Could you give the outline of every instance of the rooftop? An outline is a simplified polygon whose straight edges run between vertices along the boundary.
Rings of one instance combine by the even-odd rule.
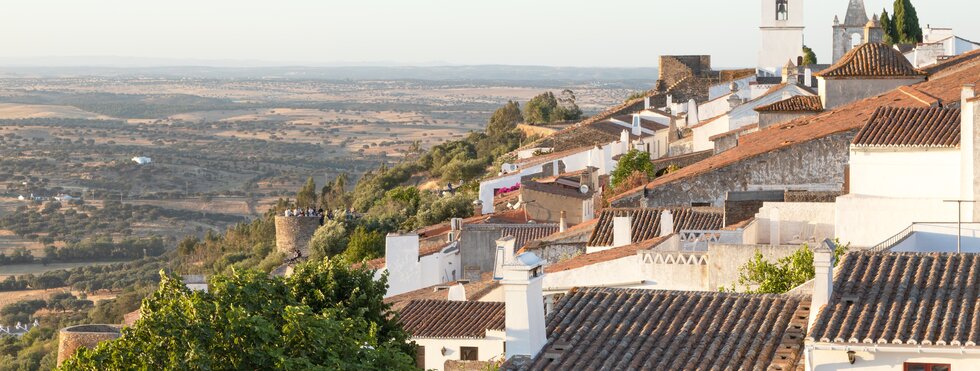
[[[723,226],[724,215],[722,210],[713,208],[623,208],[617,209],[611,208],[603,209],[598,219],[598,222],[587,246],[609,246],[613,244],[614,228],[614,217],[631,216],[631,242],[635,243],[660,237],[660,230],[661,214],[663,210],[670,210],[673,217],[674,228],[673,233],[677,233],[683,230],[720,230]]]
[[[548,342],[537,356],[526,366],[530,369],[648,369],[662,370],[685,369],[764,369],[771,365],[789,369],[797,364],[802,353],[804,332],[809,310],[808,301],[796,296],[721,293],[597,288],[575,289],[558,302],[547,323]]]
[[[498,287],[498,283],[492,277],[492,273],[484,273],[479,281],[456,281],[444,283],[397,295],[386,298],[384,302],[392,306],[391,310],[395,311],[399,311],[403,309],[411,302],[417,300],[440,300],[444,301],[448,300],[448,287],[453,286],[458,284],[462,284],[466,294],[466,300],[473,301],[479,300],[491,292]]]
[[[862,344],[897,344],[976,347],[980,337],[980,254],[920,253],[887,253],[853,252],[846,255],[836,270],[833,294],[828,304],[821,309],[807,339],[811,341]]]
[[[900,78],[923,77],[925,73],[914,68],[901,52],[884,43],[865,43],[854,48],[847,53],[836,63],[827,69],[819,72],[814,75],[826,78]]]
[[[820,112],[824,110],[819,96],[806,96],[798,95],[771,104],[758,107],[754,109],[759,112]]]
[[[852,142],[854,146],[877,147],[943,147],[950,148],[957,147],[960,143],[960,110],[953,108],[934,107],[924,108],[908,108],[880,107],[872,114],[867,123],[858,133]]]
[[[496,330],[503,331],[505,327],[505,304],[500,302],[458,301],[425,300],[413,300],[399,312],[399,321],[407,332],[413,337],[448,338],[484,338],[487,330]]]
[[[565,260],[546,266],[545,273],[552,273],[571,270],[595,264],[614,260],[636,255],[638,251],[651,249],[668,240],[672,235],[658,237],[629,245],[623,246],[589,254],[581,254]]]

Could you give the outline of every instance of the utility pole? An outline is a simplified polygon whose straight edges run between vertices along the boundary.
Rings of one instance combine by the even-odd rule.
[[[956,252],[961,254],[961,235],[962,215],[961,208],[963,203],[974,203],[977,201],[971,200],[944,200],[944,202],[957,202],[957,239]]]

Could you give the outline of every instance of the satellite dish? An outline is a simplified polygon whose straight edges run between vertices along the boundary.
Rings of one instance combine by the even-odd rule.
[[[585,194],[589,192],[590,189],[588,185],[582,184],[579,189],[581,193]]]

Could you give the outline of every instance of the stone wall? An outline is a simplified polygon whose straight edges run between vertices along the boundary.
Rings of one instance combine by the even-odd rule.
[[[755,216],[762,207],[764,202],[782,202],[785,198],[784,192],[780,191],[751,191],[747,192],[728,192],[724,203],[725,217],[725,225],[729,225],[746,220]]]
[[[713,151],[702,151],[678,156],[668,157],[652,160],[656,175],[662,175],[667,168],[672,165],[682,168],[705,159],[713,155]]]
[[[444,364],[444,371],[483,371],[496,369],[499,364],[500,363],[488,361],[473,361],[451,360],[446,360]]]
[[[59,344],[57,364],[60,366],[64,361],[73,356],[77,349],[81,347],[93,348],[99,343],[103,341],[115,339],[121,337],[120,327],[117,325],[92,324],[90,325],[81,325],[73,326],[62,329],[59,333]]]
[[[817,112],[759,112],[759,130],[761,130],[777,125],[791,121],[798,118],[817,115]]]
[[[306,258],[310,256],[309,243],[313,235],[320,225],[320,218],[316,217],[299,217],[275,216],[276,238],[276,242],[277,250],[286,254],[286,259]]]
[[[642,204],[647,207],[682,206],[697,202],[705,202],[721,208],[727,192],[733,191],[794,189],[795,190],[840,190],[844,182],[845,166],[848,160],[850,142],[856,133],[856,129],[809,141],[792,146],[768,152],[701,174],[692,176],[647,190],[645,198],[642,191],[631,194],[614,202],[613,207],[634,207]]]
[[[482,272],[489,272],[493,270],[495,262],[496,240],[501,237],[503,225],[496,225],[464,224],[460,239],[460,251],[461,265],[463,269],[463,278],[478,281]]]
[[[700,76],[706,72],[711,72],[711,61],[709,55],[690,55],[686,56],[661,56],[658,64],[659,79],[667,88],[686,78],[691,77]]]

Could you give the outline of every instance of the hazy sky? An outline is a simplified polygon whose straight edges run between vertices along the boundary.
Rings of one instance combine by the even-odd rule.
[[[308,65],[376,63],[389,64],[511,64],[567,66],[654,66],[660,54],[712,54],[715,66],[754,66],[759,44],[759,0],[623,0],[519,0],[275,0],[6,0],[0,15],[0,60],[57,56],[110,56],[210,60],[245,60]],[[980,22],[975,22],[980,5],[976,0],[914,0],[921,23],[954,28],[959,36],[980,41]],[[830,59],[830,26],[835,13],[843,17],[848,0],[805,0],[806,43],[815,49],[823,63]],[[867,11],[878,13],[887,2],[891,13],[891,0],[866,0]]]

